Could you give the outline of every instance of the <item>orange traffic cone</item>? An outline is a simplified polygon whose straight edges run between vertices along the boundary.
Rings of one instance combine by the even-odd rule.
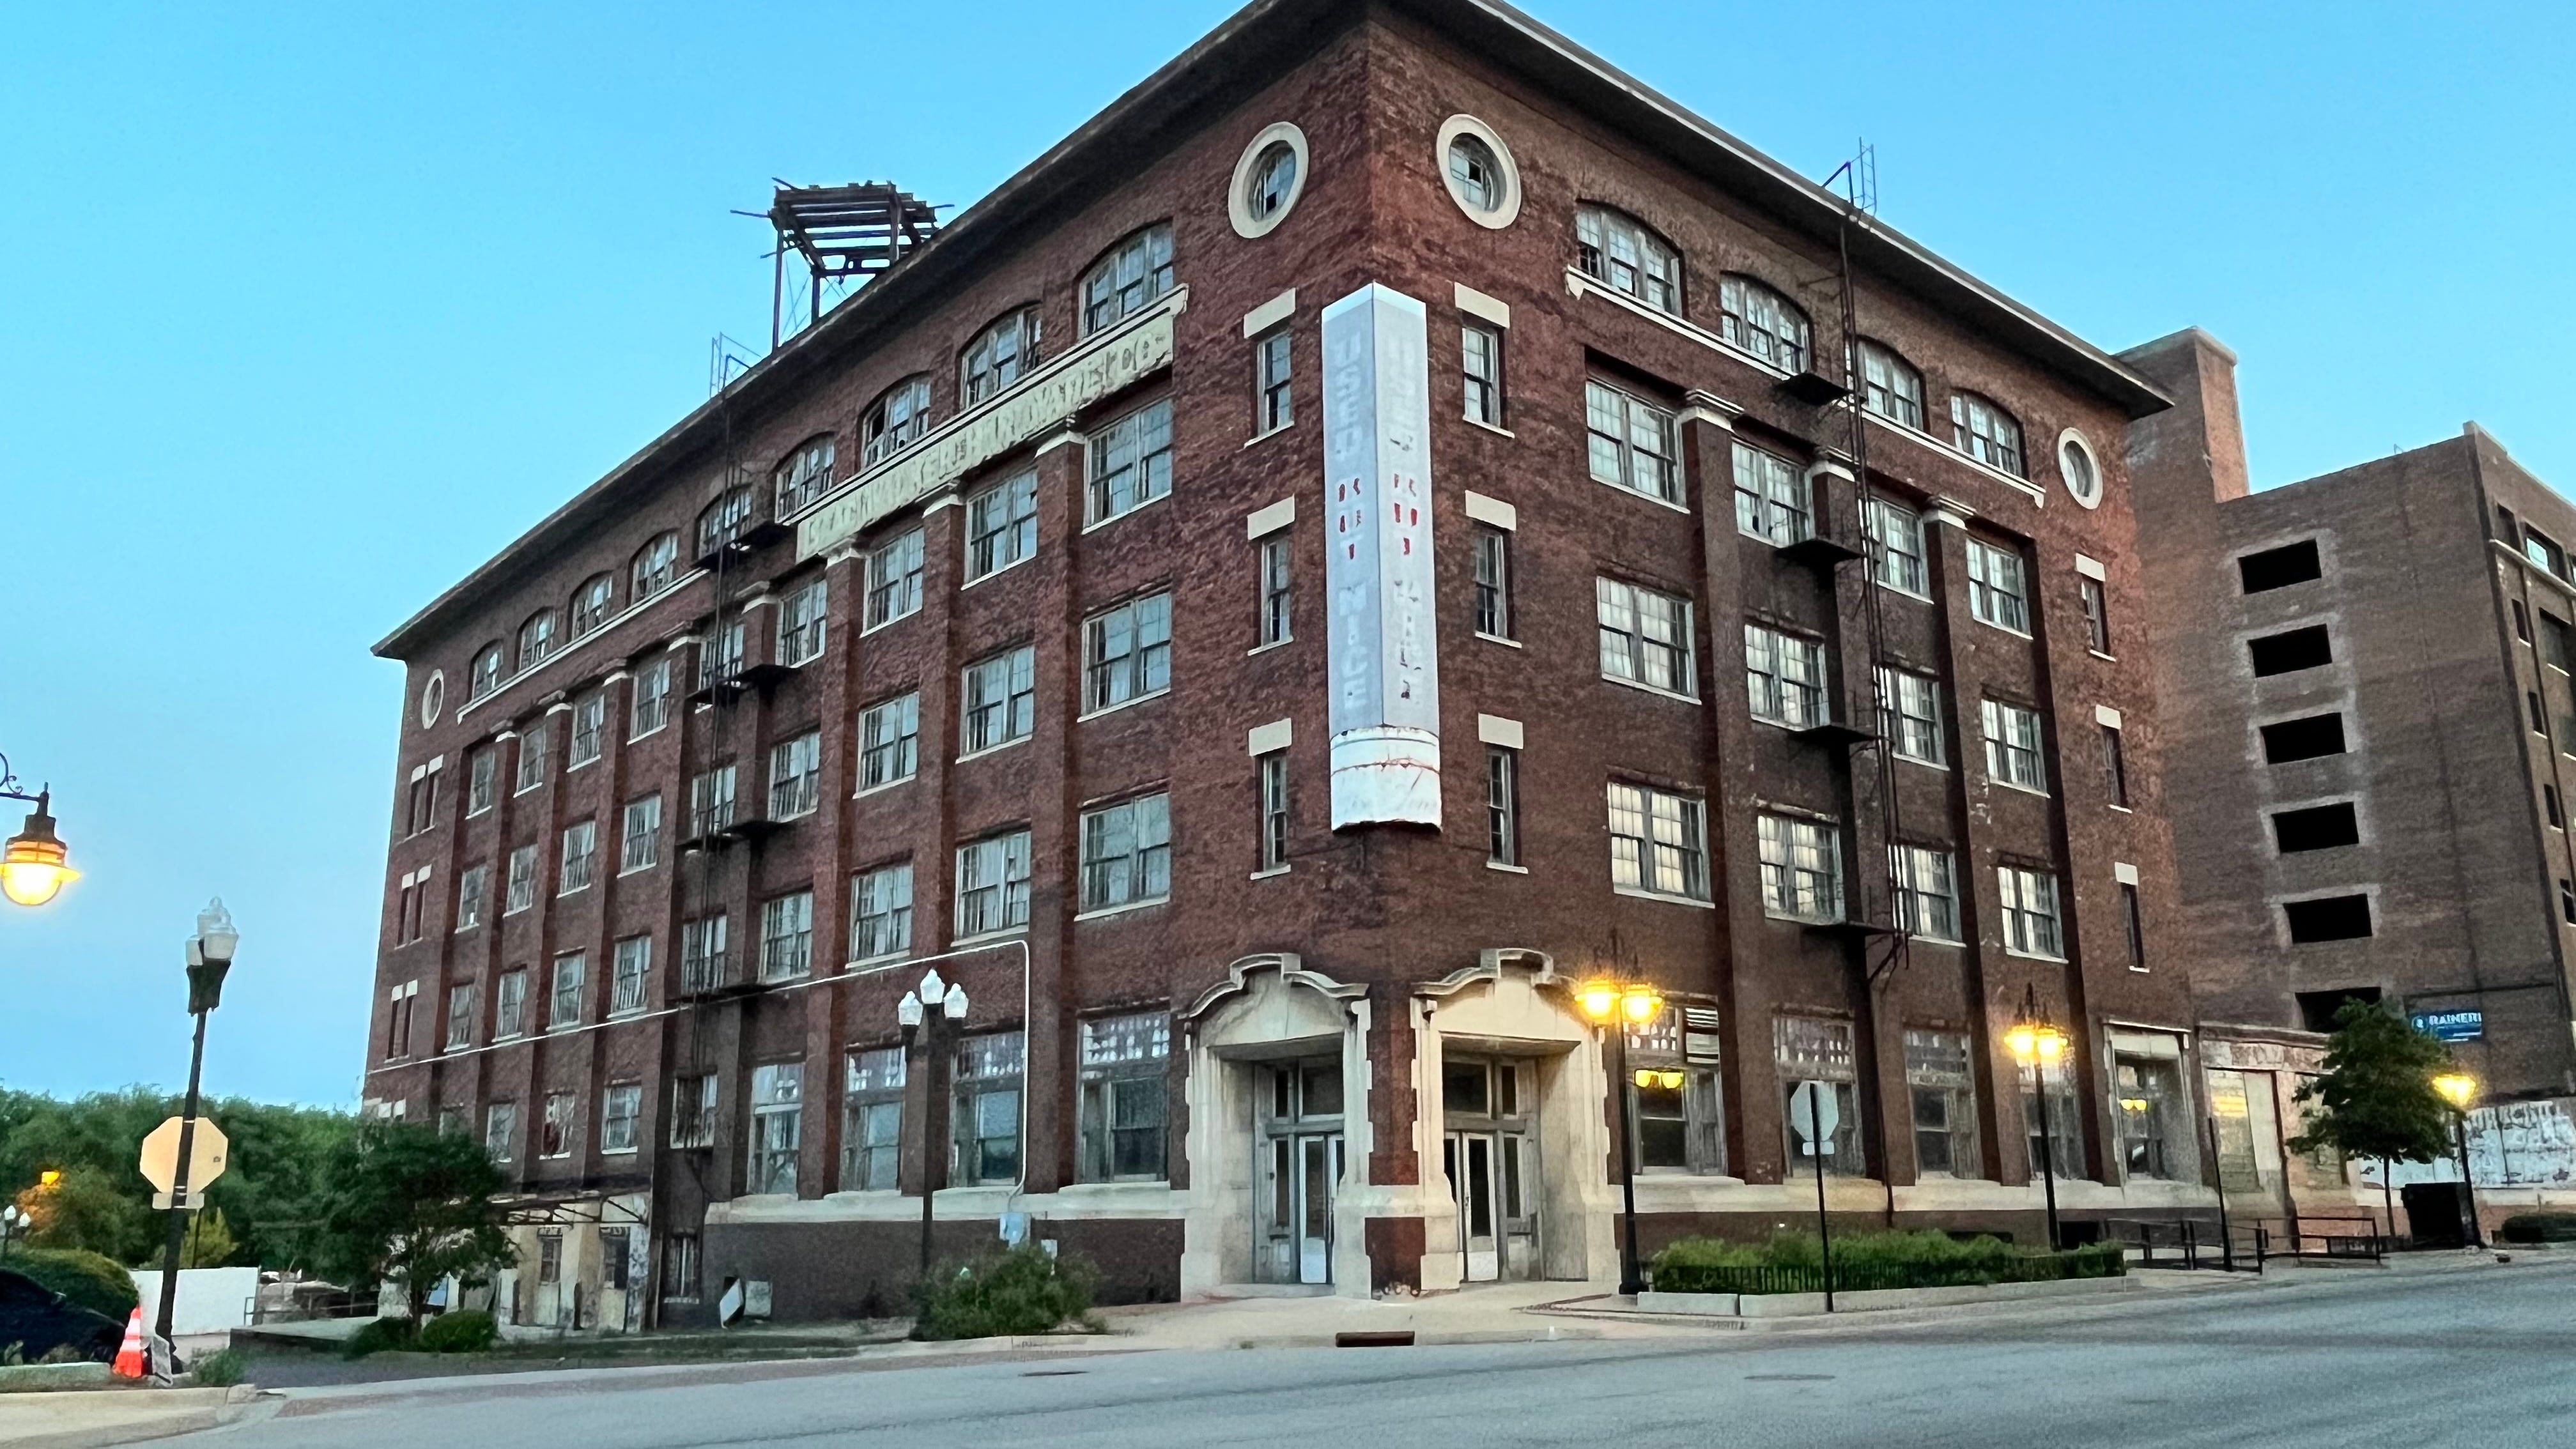
[[[148,1372],[145,1360],[141,1309],[138,1305],[131,1313],[122,1344],[112,1364],[113,1375],[140,1380]]]

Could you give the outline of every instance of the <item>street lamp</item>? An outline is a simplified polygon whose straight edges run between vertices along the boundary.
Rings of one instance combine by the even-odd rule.
[[[939,1079],[939,1064],[943,1058],[940,1025],[944,1020],[951,1036],[968,1015],[969,1001],[962,985],[945,983],[935,968],[927,972],[916,990],[908,993],[897,1002],[896,1015],[908,1056],[918,1037],[923,1049],[924,1080],[922,1195],[920,1246],[920,1272],[927,1281],[932,1260],[933,1194],[938,1182],[936,1143],[931,1132],[943,1088]]]
[[[1608,1076],[1620,1085],[1622,1097],[1618,1123],[1623,1212],[1619,1293],[1633,1297],[1644,1289],[1638,1254],[1634,1193],[1633,1086],[1648,1086],[1669,1075],[1676,1087],[1681,1074],[1639,1070],[1632,1081],[1626,1065],[1626,1039],[1629,1027],[1650,1024],[1664,1009],[1664,1000],[1652,984],[1621,983],[1604,976],[1585,981],[1575,992],[1578,1007],[1589,1020],[1606,1032],[1612,1058]]]
[[[68,849],[55,833],[55,821],[49,812],[50,790],[42,789],[32,796],[20,791],[4,756],[0,756],[0,797],[33,803],[21,833],[10,838],[0,853],[0,893],[20,906],[35,907],[49,903],[66,883],[79,878],[81,873],[67,866]]]
[[[2484,1247],[2483,1236],[2477,1210],[2465,1132],[2466,1115],[2477,1094],[2478,1083],[2472,1075],[2457,1071],[2438,1074],[2432,1078],[2431,1085],[2454,1109],[2455,1139],[2467,1202],[2467,1238],[2469,1247]]]
[[[189,1209],[189,1174],[200,1102],[201,1069],[208,1015],[219,1006],[220,993],[238,945],[239,934],[219,897],[197,915],[197,932],[186,941],[186,965],[189,988],[188,1010],[195,1020],[190,1068],[172,1180],[171,1207],[165,1242],[164,1266],[155,1332],[166,1343],[171,1339],[180,1264]]]
[[[10,1239],[27,1230],[32,1224],[31,1216],[14,1204],[0,1206],[0,1259],[6,1259]]]
[[[2060,1063],[2067,1043],[2065,1032],[2039,1015],[2034,987],[2027,987],[2020,1016],[2006,1034],[2006,1045],[2022,1068],[2033,1070],[2041,1142],[2039,1154],[2043,1171],[2048,1239],[2051,1252],[2060,1249],[2061,1237],[2054,1181],[2054,1139],[2050,1120],[2048,1071]]]

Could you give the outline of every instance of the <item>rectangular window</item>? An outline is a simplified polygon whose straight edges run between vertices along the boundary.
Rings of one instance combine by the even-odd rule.
[[[1489,863],[1516,866],[1520,864],[1520,837],[1518,813],[1518,751],[1504,746],[1487,746],[1488,784],[1487,798]]]
[[[1290,536],[1284,531],[1259,541],[1257,546],[1260,587],[1260,604],[1257,637],[1259,647],[1287,642],[1292,636]]]
[[[2283,764],[2345,753],[2347,746],[2342,716],[2336,712],[2283,721],[2261,727],[2259,732],[2266,764]]]
[[[1862,1142],[1851,1024],[1845,1021],[1786,1015],[1774,1018],[1775,1066],[1784,1096],[1783,1130],[1790,1172],[1812,1172],[1820,1154],[1827,1174],[1865,1176],[1868,1167]],[[1802,1115],[1795,1109],[1803,1085],[1813,1083],[1835,1103],[1834,1125],[1818,1143],[1798,1131]]]
[[[633,678],[629,733],[630,740],[642,738],[659,730],[668,721],[671,686],[671,663],[666,656],[638,669]]]
[[[410,780],[405,820],[405,835],[416,835],[434,827],[441,769],[433,765],[417,769]]]
[[[458,896],[456,929],[461,931],[481,924],[488,904],[489,866],[478,864],[460,872]]]
[[[595,691],[582,699],[573,709],[569,748],[569,766],[575,768],[594,763],[602,757],[607,703],[605,691]]]
[[[1882,665],[1874,671],[1879,731],[1896,757],[1943,767],[1948,761],[1936,678]]]
[[[587,973],[587,953],[573,952],[556,957],[552,964],[547,1029],[557,1030],[581,1025]]]
[[[958,1044],[951,1115],[955,1177],[959,1185],[972,1186],[1017,1181],[1020,1171],[1020,1114],[1025,1059],[1024,1036],[1016,1031],[971,1037]]]
[[[659,834],[661,826],[662,796],[657,792],[629,802],[624,808],[620,873],[649,869],[658,864]]]
[[[860,717],[860,786],[862,790],[877,788],[913,778],[918,768],[919,694],[917,690],[865,709]]]
[[[1162,692],[1170,688],[1172,595],[1166,592],[1135,599],[1087,619],[1085,625],[1086,711],[1095,711]]]
[[[2179,1145],[2198,1133],[2188,1113],[2178,1062],[2162,1058],[2122,1053],[2115,1057],[2115,1094],[2126,1175],[2131,1178],[2174,1180],[2184,1178],[2190,1161]]]
[[[2119,883],[2129,968],[2135,972],[2148,970],[2140,893],[2137,885],[2124,881]]]
[[[902,1141],[902,1109],[908,1062],[900,1046],[850,1051],[846,1057],[840,1190],[895,1192]]]
[[[588,888],[591,883],[593,865],[596,857],[597,827],[595,820],[583,820],[566,828],[563,835],[558,890],[558,895],[569,895]]]
[[[2024,560],[2019,553],[1972,538],[1966,541],[1971,612],[1979,620],[2016,633],[2028,635],[2031,627]]]
[[[2524,541],[2525,556],[2551,574],[2562,578],[2567,576],[2567,556],[2560,545],[2537,530],[2526,527]]]
[[[910,949],[913,884],[911,862],[902,861],[858,873],[852,880],[850,960],[861,961],[899,956]]]
[[[956,854],[956,936],[964,939],[1027,926],[1029,916],[1030,834],[1025,829],[984,838],[959,847]]]
[[[498,753],[494,748],[484,747],[471,752],[468,757],[469,786],[466,813],[469,817],[486,812],[493,806],[496,792]]]
[[[2571,629],[2569,623],[2543,609],[2539,613],[2539,648],[2543,662],[2563,672],[2571,670],[2571,657],[2576,657],[2576,642],[2571,642]]]
[[[637,1151],[642,1087],[635,1083],[610,1084],[603,1093],[600,1149],[603,1154],[630,1154]],[[622,1263],[611,1262],[612,1271],[622,1269]]]
[[[444,1044],[447,1050],[459,1050],[473,1047],[475,1041],[479,988],[476,983],[464,983],[450,987]]]
[[[546,724],[533,725],[521,738],[514,786],[516,793],[524,793],[542,786],[546,778],[550,731]]]
[[[487,1153],[495,1163],[506,1167],[516,1158],[516,1103],[493,1103],[487,1106],[484,1143]]]
[[[535,897],[537,862],[537,847],[532,844],[515,848],[508,857],[507,879],[504,914],[513,914],[533,907]]]
[[[1794,543],[1811,535],[1810,505],[1806,483],[1793,464],[1770,453],[1739,442],[1733,446],[1733,474],[1738,532],[1766,541],[1776,547]]]
[[[397,944],[407,944],[421,938],[425,927],[430,871],[425,868],[420,871],[406,874],[400,881],[395,939]]]
[[[717,628],[701,642],[697,683],[702,688],[709,688],[720,682],[738,679],[745,667],[746,629],[743,618],[737,618]]]
[[[731,980],[729,941],[729,916],[722,911],[711,915],[683,922],[681,928],[681,987],[684,994],[697,994],[726,986]]]
[[[968,499],[966,581],[972,583],[1033,555],[1037,541],[1035,474],[1032,470],[986,489]]]
[[[577,1107],[575,1096],[568,1092],[555,1092],[545,1096],[541,1124],[540,1156],[548,1159],[569,1157],[572,1153]],[[551,1263],[541,1263],[540,1281],[551,1282],[560,1277],[560,1234],[540,1233],[541,1250],[552,1247]]]
[[[874,629],[919,611],[923,601],[924,530],[916,527],[871,551],[867,558],[868,590],[865,601],[865,628]]]
[[[2093,653],[2109,657],[2112,653],[2106,589],[2103,582],[2088,575],[2078,575],[2079,595],[2085,618],[2088,646]]]
[[[2034,1175],[2040,1171],[2043,1151],[2057,1179],[2085,1180],[2083,1111],[2066,1059],[2058,1062],[2023,1066],[2017,1071],[2023,1106],[2028,1162]],[[2038,1094],[2043,1073],[2048,1095],[2047,1138],[2043,1145]]]
[[[1166,1178],[1167,1096],[1170,1020],[1168,1013],[1150,1012],[1081,1022],[1080,1054],[1081,1181],[1158,1181]]]
[[[1703,801],[1616,781],[1607,786],[1612,878],[1618,888],[1696,900],[1710,899],[1710,886],[1706,868]]]
[[[737,766],[728,764],[693,777],[691,789],[690,834],[693,838],[704,838],[729,829],[735,824]]]
[[[2292,544],[2247,554],[2237,559],[2243,594],[2252,595],[2318,579],[2322,575],[2321,561],[2316,541],[2309,539]]]
[[[1596,582],[1596,607],[1603,676],[1686,696],[1696,697],[1692,639],[1692,606],[1688,600],[1603,577]]]
[[[1843,918],[1838,833],[1833,826],[1805,819],[1765,813],[1757,817],[1758,848],[1764,909],[1771,915],[1812,922],[1833,921]]]
[[[612,1016],[642,1011],[648,1005],[653,939],[648,934],[619,939],[613,947],[613,974],[610,1010]]]
[[[1169,493],[1172,479],[1172,404],[1167,398],[1127,414],[1092,435],[1087,520],[1094,525],[1122,515]],[[1286,398],[1284,376],[1280,396],[1283,409]]]
[[[1826,673],[1825,651],[1821,642],[1783,634],[1766,627],[1749,623],[1744,626],[1747,690],[1752,718],[1798,730],[1831,722],[1825,687]]]
[[[496,1041],[516,1038],[524,1034],[528,975],[525,967],[505,971],[497,979],[494,1037]]]
[[[1879,585],[1920,597],[1929,596],[1921,520],[1913,510],[1874,495],[1866,501],[1865,545],[1873,576]]]
[[[2527,643],[2532,642],[2533,636],[2526,607],[2522,599],[2509,600],[2512,613],[2513,626],[2517,639]]]
[[[2314,625],[2246,640],[2252,672],[2256,677],[2269,677],[2326,665],[2333,661],[2329,631],[2325,625]]]
[[[1084,813],[1080,820],[1081,862],[1081,909],[1090,911],[1168,899],[1170,892],[1170,835],[1167,793],[1155,793]]]
[[[2351,846],[2359,843],[2357,812],[2353,802],[2341,802],[2336,804],[2281,811],[2270,816],[2277,847],[2281,854],[2297,853]]]
[[[1998,867],[2005,945],[2011,953],[2050,959],[2064,959],[2064,949],[2059,916],[2057,880],[2053,874],[2010,866]]]
[[[763,904],[760,971],[762,981],[779,981],[804,977],[811,973],[813,895],[810,889],[772,898]]]
[[[1641,1171],[1721,1175],[1727,1170],[1720,1075],[1720,1017],[1713,1007],[1667,1005],[1652,1023],[1627,1028],[1627,1058],[1639,1068],[1639,1078],[1630,1082],[1634,1152]]]
[[[1996,782],[2044,792],[2048,789],[2043,753],[2040,716],[2033,710],[1987,698],[1981,705],[1988,775]]]
[[[1673,415],[1669,411],[1600,381],[1586,382],[1589,467],[1594,479],[1672,503],[1681,502],[1682,480]]]
[[[1504,397],[1502,363],[1502,333],[1497,329],[1473,323],[1462,324],[1462,356],[1464,415],[1467,419],[1498,428],[1504,426]]]
[[[1863,402],[1867,410],[1918,432],[1924,428],[1923,382],[1920,373],[1883,346],[1864,340],[1859,345],[1864,385]]]
[[[1893,843],[1889,848],[1896,924],[1913,937],[1950,943],[1962,942],[1959,908],[1951,853],[1944,850]]]
[[[1911,1101],[1916,1164],[1919,1173],[1974,1179],[1981,1175],[1981,1156],[1970,1039],[1963,1033],[1910,1029],[1905,1032],[1906,1073]]]
[[[811,813],[819,807],[821,791],[821,744],[819,730],[812,730],[779,743],[772,747],[770,763],[769,820],[788,821]]]
[[[787,594],[779,612],[776,657],[781,664],[792,667],[800,666],[821,656],[825,649],[828,606],[828,578],[818,576]]]
[[[674,1077],[670,1145],[676,1149],[699,1149],[713,1146],[718,1102],[718,1077],[711,1074]]]
[[[969,755],[1027,737],[1033,729],[1034,673],[1034,647],[1025,645],[989,657],[969,666],[964,673],[960,752]]]
[[[1287,755],[1285,751],[1275,751],[1260,756],[1257,761],[1259,796],[1259,870],[1265,872],[1284,869],[1288,862],[1288,830],[1289,824]]]
[[[2130,805],[2125,764],[2124,736],[2121,727],[2105,724],[2100,726],[2106,789],[2109,803],[2114,807],[2126,808]]]
[[[1514,637],[1511,585],[1510,532],[1480,525],[1473,532],[1475,608],[1475,632],[1492,638],[1509,639]]]
[[[801,1143],[801,1104],[802,1064],[792,1062],[755,1066],[750,1079],[751,1112],[748,1172],[745,1191],[751,1194],[796,1195],[798,1188],[798,1172]]]
[[[1254,343],[1256,435],[1264,435],[1289,426],[1292,420],[1290,335],[1284,327],[1259,337]]]

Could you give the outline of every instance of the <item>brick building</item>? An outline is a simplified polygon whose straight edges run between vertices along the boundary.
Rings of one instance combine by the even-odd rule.
[[[2183,913],[2174,926],[2212,1032],[2248,1027],[2234,1054],[2312,1068],[2335,1011],[2350,998],[2384,1002],[2437,1025],[2493,1098],[2516,1102],[2576,1093],[2567,967],[2576,926],[2576,862],[2564,823],[2576,777],[2576,695],[2570,695],[2576,511],[2472,424],[2460,436],[2300,482],[2250,493],[2230,351],[2195,328],[2121,354],[2177,401],[2132,428],[2129,451],[2147,567],[2160,584],[2148,600],[2168,729],[2165,806],[2180,838]],[[2258,1086],[2250,1145],[2276,1125]],[[2283,1165],[2272,1148],[2259,1163],[2270,1191]]]
[[[749,1312],[815,1317],[897,1298],[912,1274],[929,1140],[941,1252],[967,1251],[1012,1224],[1099,1260],[1115,1294],[1164,1296],[1259,1280],[1367,1291],[1607,1272],[1615,1249],[1616,1131],[1633,1131],[1644,1242],[1802,1221],[1817,1200],[1784,1097],[1815,1080],[1839,1108],[1823,1150],[1832,1209],[1854,1221],[2041,1232],[2025,1084],[2001,1037],[2028,999],[2074,1039],[2051,1091],[2069,1218],[2200,1211],[2192,1032],[2157,759],[2157,705],[2121,436],[2167,400],[2134,372],[1507,7],[1478,0],[1266,0],[1248,7],[425,609],[379,647],[408,673],[368,1098],[484,1135],[517,1182],[528,1242],[513,1309],[548,1322],[692,1322],[735,1295]],[[1600,972],[1659,986],[1669,1005],[1630,1045],[1650,1084],[1614,1093],[1570,986]],[[897,1003],[931,969],[967,995],[964,1039],[933,1062],[903,1049]]]

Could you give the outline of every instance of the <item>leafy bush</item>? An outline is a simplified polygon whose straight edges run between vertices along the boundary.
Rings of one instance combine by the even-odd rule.
[[[420,1327],[416,1319],[405,1317],[380,1317],[365,1324],[344,1344],[343,1356],[354,1359],[385,1351],[411,1351],[419,1349]]]
[[[75,1249],[29,1249],[12,1252],[4,1265],[77,1305],[109,1317],[122,1326],[139,1303],[139,1295],[130,1273],[118,1263],[98,1253]]]
[[[240,1350],[229,1347],[200,1355],[188,1365],[189,1378],[195,1387],[229,1387],[243,1383],[247,1367],[246,1358]]]
[[[417,1335],[418,1347],[424,1351],[438,1353],[480,1352],[492,1348],[498,1339],[498,1326],[492,1313],[473,1310],[460,1310],[443,1313],[422,1324]]]
[[[918,1308],[913,1338],[940,1340],[1049,1332],[1069,1321],[1087,1320],[1097,1273],[1080,1258],[1051,1256],[1032,1241],[977,1260],[925,1284],[917,1293]]]
[[[1962,1241],[1936,1231],[1872,1233],[1837,1239],[1833,1246],[1834,1286],[1840,1290],[1970,1285],[2114,1276],[2125,1273],[2125,1258],[2119,1244],[2100,1244],[2061,1253],[2030,1252],[1988,1235]],[[1760,1246],[1703,1239],[1677,1240],[1656,1255],[1649,1272],[1658,1291],[1739,1292],[1820,1291],[1824,1285],[1822,1244],[1814,1236],[1784,1229]]]
[[[2576,1242],[2576,1213],[2544,1211],[2511,1215],[2500,1224],[2497,1235],[2502,1241],[2520,1244],[2533,1244],[2553,1242]]]

